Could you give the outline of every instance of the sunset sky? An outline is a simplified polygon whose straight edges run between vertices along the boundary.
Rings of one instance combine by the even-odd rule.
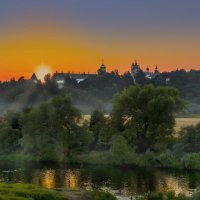
[[[78,72],[90,72],[94,73],[101,64],[103,58],[108,70],[119,69],[120,73],[129,70],[131,63],[136,59],[144,70],[148,65],[153,70],[156,64],[161,71],[167,71],[179,68],[192,69],[200,69],[200,0],[93,0],[0,0],[0,80],[7,80],[13,77],[23,76],[28,77],[42,64],[49,66],[53,71]]]

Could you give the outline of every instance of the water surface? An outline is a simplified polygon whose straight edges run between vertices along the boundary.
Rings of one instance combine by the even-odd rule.
[[[121,196],[128,197],[132,195],[138,195],[143,194],[149,191],[163,191],[174,190],[177,194],[180,193],[190,194],[194,189],[200,186],[200,171],[191,171],[193,172],[170,170],[146,169],[142,168],[126,167],[97,166],[92,166],[78,165],[74,166],[61,164],[38,164],[30,163],[22,164],[4,163],[0,163],[0,182],[7,183],[31,183],[51,189],[57,188],[72,189],[77,189],[92,190],[98,188],[104,189],[117,194]]]

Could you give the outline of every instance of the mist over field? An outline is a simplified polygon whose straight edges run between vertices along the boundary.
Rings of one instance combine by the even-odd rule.
[[[29,80],[19,79],[18,81],[12,80],[8,82],[0,82],[0,109],[1,113],[11,110],[17,111],[21,111],[25,109],[39,104],[40,103],[48,100],[55,96],[62,95],[70,96],[72,99],[74,104],[81,110],[83,114],[90,114],[96,108],[100,106],[107,112],[111,111],[112,107],[112,98],[124,89],[134,84],[133,78],[129,72],[122,75],[112,73],[106,73],[105,76],[93,76],[79,83],[75,80],[67,78],[62,88],[59,88],[55,79],[51,78],[47,80],[43,83],[39,82],[36,84]],[[192,70],[188,72],[184,70],[178,70],[166,73],[162,73],[157,77],[153,79],[147,79],[145,74],[142,70],[137,76],[137,82],[142,85],[151,84],[158,86],[161,85],[168,86],[172,86],[178,89],[181,97],[187,102],[188,106],[181,115],[198,115],[200,112],[200,75],[199,71]],[[166,83],[166,79],[171,81]]]

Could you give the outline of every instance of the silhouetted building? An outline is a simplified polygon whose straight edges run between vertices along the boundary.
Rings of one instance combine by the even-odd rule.
[[[150,68],[148,67],[146,68],[145,77],[147,78],[151,78],[152,73],[150,72]]]
[[[155,78],[160,75],[160,71],[159,73],[158,68],[156,65],[154,72],[150,72],[150,69],[148,68],[146,69],[145,76],[146,78],[151,79]]]
[[[38,79],[35,73],[33,73],[30,80],[34,83],[37,84],[38,83]]]
[[[155,77],[161,74],[160,73],[158,70],[158,67],[156,66],[153,76]]]
[[[137,62],[136,60],[134,64],[134,61],[131,66],[131,75],[135,84],[136,84],[137,80],[136,82],[136,75],[141,71],[140,67],[137,63]]]
[[[98,70],[98,75],[100,76],[104,76],[106,73],[106,67],[104,63],[102,63],[102,64]]]
[[[134,76],[135,75],[141,71],[140,67],[137,63],[137,62],[136,60],[134,64],[134,61],[131,66],[131,72]]]
[[[73,80],[77,82],[78,83],[79,83],[85,80],[90,77],[95,76],[96,76],[95,74],[77,73],[69,73],[57,72],[53,75],[52,79],[56,81],[57,84],[59,89],[62,89],[63,88],[66,81],[67,80]]]
[[[136,60],[134,64],[134,61],[131,66],[131,75],[135,84],[137,83],[137,75],[141,72],[143,72],[139,65],[138,64]],[[154,72],[151,72],[149,67],[147,67],[145,73],[144,71],[145,75],[145,78],[149,79],[153,79],[160,75],[160,71],[159,73],[158,68],[157,65]]]

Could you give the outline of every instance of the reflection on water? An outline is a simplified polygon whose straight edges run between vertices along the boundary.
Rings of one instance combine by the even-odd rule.
[[[47,169],[48,170],[35,170],[33,173],[33,179],[32,183],[38,185],[40,185],[49,189],[55,188],[56,187],[55,172],[56,172],[55,170],[51,170]]]
[[[58,170],[60,171],[50,169],[47,169],[43,170],[36,170],[33,172],[33,176],[32,183],[38,185],[42,186],[49,189],[57,188],[57,187],[60,183],[60,181],[64,183],[59,186],[66,189],[73,189],[71,190],[79,189],[79,176],[80,172],[77,170],[69,170],[63,171],[65,170]]]
[[[75,171],[71,170],[67,170],[69,171],[66,171],[65,176],[65,188],[68,189],[74,189],[72,190],[76,189],[79,189],[79,176],[80,174],[78,170],[73,170]]]
[[[158,177],[158,182],[157,186],[156,191],[163,191],[161,192],[168,191],[175,191],[176,194],[184,193],[184,194],[188,195],[190,194],[189,189],[189,180],[188,182],[187,178],[183,177],[175,177],[171,175],[166,175],[165,177],[159,178]]]
[[[0,182],[19,183],[31,183],[45,187],[50,189],[55,188],[62,188],[75,190],[77,189],[92,190],[96,188],[101,188],[105,190],[111,191],[120,195],[124,196],[128,196],[136,194],[143,194],[149,191],[165,191],[174,190],[177,194],[182,193],[189,194],[190,190],[195,188],[200,185],[200,172],[193,172],[189,173],[178,171],[168,171],[148,169],[123,168],[107,167],[98,167],[92,166],[88,167],[78,166],[74,167],[70,166],[40,165],[32,165],[34,164],[17,166],[9,164],[4,165],[0,164]]]

